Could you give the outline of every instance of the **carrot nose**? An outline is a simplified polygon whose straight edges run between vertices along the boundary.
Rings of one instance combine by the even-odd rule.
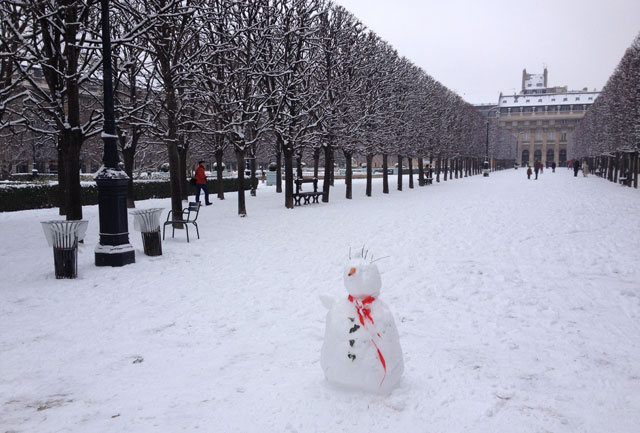
[[[356,271],[356,268],[351,268],[348,274],[348,276],[352,276]]]

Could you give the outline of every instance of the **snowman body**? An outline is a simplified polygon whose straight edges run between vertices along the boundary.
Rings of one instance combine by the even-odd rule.
[[[402,353],[397,329],[392,315],[387,306],[378,299],[381,284],[379,272],[376,265],[360,258],[352,261],[345,267],[344,280],[349,296],[333,303],[327,315],[324,341],[321,356],[321,364],[327,380],[334,384],[353,389],[384,393],[391,391],[400,381],[404,368]]]

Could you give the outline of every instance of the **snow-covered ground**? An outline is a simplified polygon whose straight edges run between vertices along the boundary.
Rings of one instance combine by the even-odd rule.
[[[274,188],[261,185],[256,198],[247,196],[248,218],[238,218],[234,193],[200,211],[200,239],[187,244],[183,232],[163,243],[164,256],[152,258],[143,255],[140,233],[131,232],[137,263],[121,268],[95,268],[93,251],[98,239],[97,206],[83,208],[90,227],[79,253],[79,277],[75,280],[55,280],[52,251],[47,245],[39,221],[59,218],[55,209],[0,214],[0,432],[387,432],[639,432],[640,424],[640,192],[593,177],[575,177],[567,169],[545,170],[538,181],[527,180],[525,170],[498,172],[409,190],[383,195],[379,178],[372,198],[364,197],[364,181],[355,183],[353,200],[344,200],[344,184],[337,181],[329,204],[314,204],[287,211]],[[318,297],[322,293],[346,297],[341,273],[350,250],[366,246],[375,257],[390,256],[378,262],[383,281],[381,297],[396,317],[406,368],[400,386],[387,397],[342,391],[327,385],[319,362],[326,312]],[[169,207],[169,199],[138,202],[138,207]]]

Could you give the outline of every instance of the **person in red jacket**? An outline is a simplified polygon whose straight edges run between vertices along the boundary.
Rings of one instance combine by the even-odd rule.
[[[195,171],[196,189],[195,198],[197,203],[199,202],[200,190],[204,191],[205,199],[205,203],[207,206],[213,204],[209,200],[209,193],[207,184],[206,180],[207,178],[205,173],[205,169],[204,167],[205,161],[199,161],[198,166]]]

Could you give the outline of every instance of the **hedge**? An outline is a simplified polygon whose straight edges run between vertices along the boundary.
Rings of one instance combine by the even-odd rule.
[[[58,207],[58,186],[49,184],[27,183],[7,184],[0,186],[0,212],[16,211],[34,209]],[[170,181],[134,181],[134,194],[135,200],[142,200],[154,198],[167,198],[171,196],[170,189]],[[82,205],[94,205],[98,203],[98,190],[95,184],[81,185]],[[233,192],[238,190],[238,178],[224,178],[223,183],[225,192]],[[217,180],[213,179],[207,182],[210,194],[216,195],[217,190]],[[245,179],[245,190],[250,189],[250,179]],[[196,187],[189,185],[189,194],[193,196]]]

